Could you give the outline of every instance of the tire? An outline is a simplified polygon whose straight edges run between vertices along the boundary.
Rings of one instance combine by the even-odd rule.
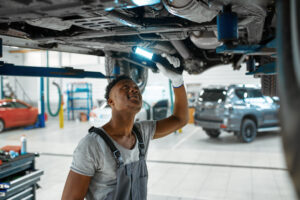
[[[0,132],[3,132],[5,128],[5,126],[4,121],[0,119]]]
[[[212,129],[207,129],[203,130],[205,131],[207,135],[211,138],[215,138],[220,137],[218,136],[222,133],[218,130]]]
[[[277,31],[277,43],[278,59],[277,66],[279,74],[279,87],[281,107],[280,118],[282,126],[282,130],[283,144],[287,166],[299,198],[300,198],[300,144],[299,146],[300,136],[299,132],[300,128],[300,93],[299,76],[296,75],[300,73],[299,53],[300,41],[300,24],[299,20],[300,18],[298,10],[300,9],[300,2],[297,0],[281,0],[277,1],[276,0],[278,17]]]
[[[277,87],[277,75],[262,75],[261,80],[261,86],[262,94],[266,96],[278,96]]]
[[[134,82],[138,85],[139,88],[141,93],[144,91],[147,84],[148,74],[148,69],[133,65],[133,64],[126,61],[121,61],[111,57],[110,55],[106,54],[105,59],[105,67],[106,75],[109,76],[113,76],[113,70],[115,65],[119,66],[120,68],[120,75],[126,75],[132,78]],[[112,79],[109,78],[108,81],[110,82]]]
[[[262,75],[261,78],[261,90],[263,95],[268,96],[278,96],[277,81],[277,75]],[[265,56],[260,58],[260,64],[263,65],[271,62],[275,62],[276,61],[275,58]]]
[[[255,138],[257,134],[257,129],[256,125],[254,121],[250,119],[245,119],[242,124],[241,127],[240,134],[239,132],[238,139],[242,142],[249,143],[253,141]]]

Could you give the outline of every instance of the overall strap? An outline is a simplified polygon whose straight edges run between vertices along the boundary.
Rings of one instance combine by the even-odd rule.
[[[118,167],[122,164],[124,163],[122,158],[121,155],[120,151],[117,149],[111,140],[101,129],[97,128],[94,127],[94,126],[89,129],[89,133],[95,132],[97,134],[103,139],[110,149],[117,163],[117,167]]]
[[[133,127],[133,131],[135,134],[137,138],[138,142],[140,154],[140,157],[144,157],[145,155],[145,145],[142,138],[141,134],[139,130],[136,126],[135,124]]]

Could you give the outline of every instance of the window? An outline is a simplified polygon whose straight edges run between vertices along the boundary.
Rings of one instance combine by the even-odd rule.
[[[263,97],[263,96],[260,90],[256,89],[251,89],[247,91],[248,94],[247,98],[258,98]]]
[[[224,89],[205,89],[201,96],[200,97],[200,101],[206,101],[217,102],[224,101],[226,97],[227,91]]]
[[[161,100],[157,102],[154,106],[155,107],[166,107],[167,109],[168,105],[168,100]]]
[[[4,102],[0,104],[0,108],[12,108],[13,107],[11,103],[12,102]]]
[[[13,106],[16,108],[27,108],[29,107],[24,104],[17,102],[12,102]]]
[[[236,94],[239,99],[252,98],[258,98],[263,97],[263,96],[260,90],[256,89],[236,89],[235,94],[236,92]]]
[[[246,89],[237,89],[235,90],[236,96],[240,99],[244,99],[245,97],[246,95],[247,97],[246,93],[247,93]]]

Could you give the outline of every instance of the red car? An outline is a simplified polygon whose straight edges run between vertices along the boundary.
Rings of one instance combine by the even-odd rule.
[[[32,125],[37,121],[38,113],[38,109],[26,103],[16,99],[2,99],[4,100],[0,100],[0,132],[7,128],[17,127],[21,126]]]

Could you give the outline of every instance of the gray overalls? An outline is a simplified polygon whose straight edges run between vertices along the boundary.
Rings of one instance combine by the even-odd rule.
[[[89,128],[89,133],[94,132],[101,136],[111,150],[112,154],[116,161],[117,165],[117,182],[115,190],[107,196],[105,200],[143,200],[147,199],[147,190],[148,174],[147,167],[145,159],[145,146],[142,138],[138,128],[134,126],[133,128],[133,132],[136,136],[138,144],[139,152],[139,160],[128,164],[124,164],[120,151],[117,149],[109,137],[100,129],[93,127]]]

